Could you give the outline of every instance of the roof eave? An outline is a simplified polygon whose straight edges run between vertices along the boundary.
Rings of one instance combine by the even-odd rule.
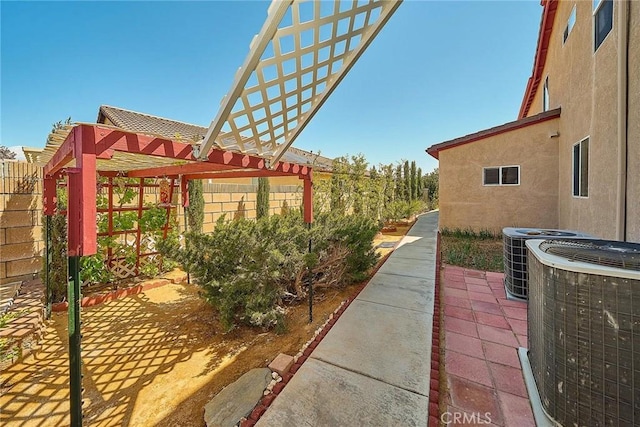
[[[524,118],[528,113],[542,77],[550,40],[551,33],[553,28],[554,20],[558,4],[558,0],[542,0],[541,2],[543,9],[533,68],[532,75],[528,80],[518,117],[520,119]]]
[[[561,107],[557,109],[546,111],[537,115],[520,119],[474,133],[433,145],[426,149],[426,153],[439,160],[439,152],[443,150],[452,148],[488,138],[501,134],[537,124],[560,117],[561,113]]]

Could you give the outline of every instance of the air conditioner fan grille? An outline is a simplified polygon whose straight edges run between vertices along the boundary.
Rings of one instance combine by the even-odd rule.
[[[640,271],[640,245],[616,241],[598,240],[546,240],[539,245],[540,249],[546,253],[560,256],[572,261],[579,261],[599,265],[629,270]]]

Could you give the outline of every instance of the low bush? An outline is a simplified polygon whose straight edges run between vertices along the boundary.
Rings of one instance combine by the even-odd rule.
[[[503,263],[503,252],[502,240],[500,236],[486,230],[476,232],[470,229],[449,229],[443,228],[441,231],[442,238],[441,243],[442,259],[445,263],[462,267],[486,271],[502,272],[504,268]]]
[[[313,287],[340,286],[363,279],[378,258],[373,247],[373,239],[378,230],[378,225],[372,220],[356,216],[320,215],[311,228],[307,227],[299,213],[291,212],[286,216],[275,215],[254,221],[243,219],[227,221],[222,217],[211,234],[201,235],[192,233],[187,236],[188,246],[180,246],[176,240],[160,243],[159,248],[164,255],[178,262],[189,271],[202,289],[204,298],[218,310],[222,322],[228,329],[237,324],[284,328],[284,301],[304,299],[308,290],[308,278],[313,279]],[[309,238],[312,242],[312,253],[308,253]]]

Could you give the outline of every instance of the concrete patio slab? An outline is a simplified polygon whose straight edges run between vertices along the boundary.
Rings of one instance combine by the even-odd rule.
[[[433,288],[435,285],[434,280],[404,276],[399,276],[390,274],[378,273],[371,280],[367,286],[359,295],[355,300],[360,300],[429,313],[433,315]]]
[[[430,279],[431,280],[435,280],[435,257],[433,261],[429,260],[417,260],[391,256],[387,262],[377,271],[380,273],[385,274],[392,274],[400,276],[406,276]]]
[[[308,359],[261,418],[256,425],[264,427],[281,426],[402,426],[424,426],[428,417],[428,398],[315,359]]]
[[[432,247],[435,246],[435,242],[429,243],[426,245],[418,244],[418,241],[409,243],[403,243],[400,241],[393,254],[394,258],[401,258],[417,260],[430,260],[435,261],[436,254]]]
[[[311,355],[311,357],[385,382],[398,387],[428,396],[431,345],[425,345],[431,343],[432,315],[428,313],[398,308],[386,305],[357,300],[356,299]]]

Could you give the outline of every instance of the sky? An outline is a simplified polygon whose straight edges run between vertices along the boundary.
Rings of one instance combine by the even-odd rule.
[[[96,122],[99,106],[104,104],[204,126],[208,126],[216,114],[221,99],[229,91],[236,71],[249,52],[249,44],[265,20],[269,1],[234,1],[18,2],[0,1],[0,145],[43,147],[53,123],[70,117],[77,122]],[[437,167],[437,161],[424,152],[430,145],[515,120],[531,73],[542,10],[539,0],[501,1],[463,1],[405,0],[297,139],[293,146],[333,157],[363,153],[371,165],[393,163],[404,159],[415,160],[425,173]]]

